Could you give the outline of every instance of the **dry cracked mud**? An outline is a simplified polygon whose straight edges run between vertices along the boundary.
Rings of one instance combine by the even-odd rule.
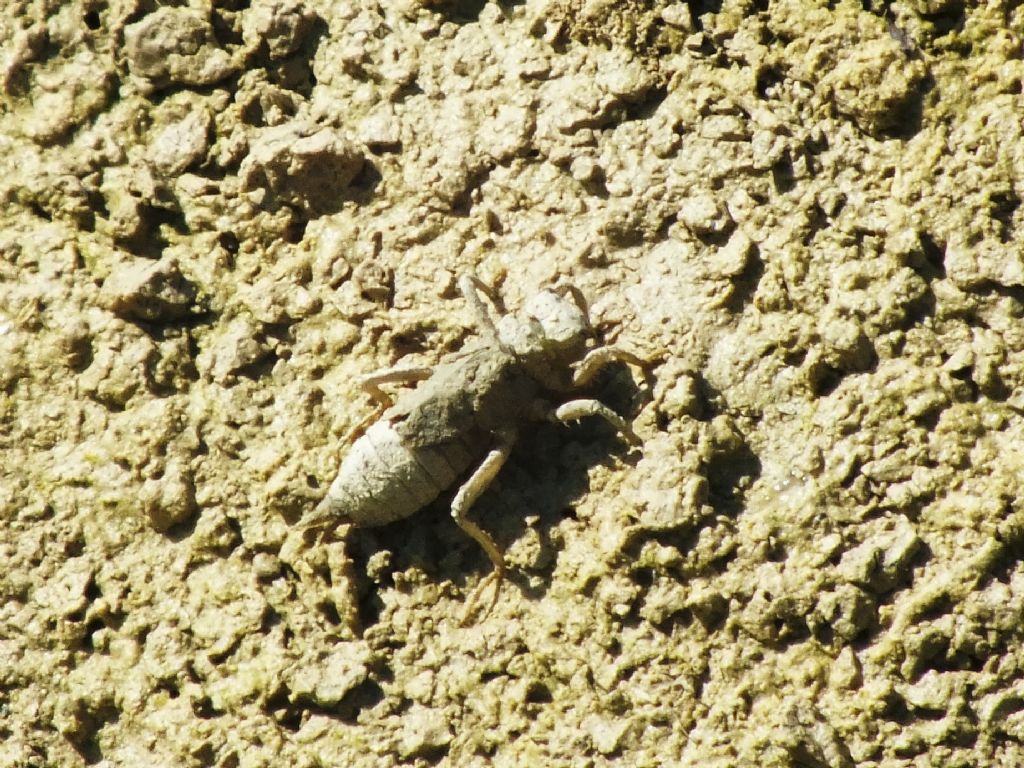
[[[6,0],[0,29],[0,766],[573,766],[1016,766],[1024,764],[1024,459],[1024,6],[1010,0],[689,0],[379,0]],[[372,410],[355,377],[397,362],[429,366],[471,339],[471,315],[455,283],[470,271],[497,288],[509,312],[549,283],[569,279],[588,297],[596,334],[651,361],[645,376],[613,367],[592,390],[633,422],[642,444],[631,450],[603,423],[525,429],[512,458],[472,511],[506,551],[511,573],[492,610],[462,623],[465,602],[491,569],[485,554],[450,519],[445,498],[395,525],[285,543],[336,475],[346,433]]]

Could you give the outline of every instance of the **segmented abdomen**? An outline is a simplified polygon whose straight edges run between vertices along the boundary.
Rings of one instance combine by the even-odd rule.
[[[384,525],[409,516],[435,499],[461,476],[478,456],[465,439],[459,439],[436,446],[411,449],[403,444],[400,436],[386,419],[373,424],[351,447],[343,460],[337,476],[312,518],[326,521],[329,517],[363,526]]]

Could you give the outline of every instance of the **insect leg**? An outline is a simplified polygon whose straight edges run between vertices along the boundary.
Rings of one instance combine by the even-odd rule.
[[[460,290],[470,307],[480,328],[496,342],[500,343],[497,329],[485,305],[479,296],[478,291],[494,301],[494,295],[490,288],[477,277],[471,274],[465,274],[460,277],[458,282]]]
[[[593,334],[594,331],[589,319],[589,308],[585,297],[580,289],[571,283],[565,282],[560,282],[554,286],[553,290],[560,295],[565,296],[571,296],[573,300],[581,310],[586,327],[587,332]]]
[[[474,522],[466,518],[466,513],[479,496],[488,486],[507,459],[511,449],[511,440],[504,439],[500,445],[490,452],[481,464],[461,487],[452,501],[451,514],[456,523],[483,548],[494,565],[501,578],[504,574],[505,567],[503,556],[493,539]]]
[[[353,442],[367,430],[371,424],[378,420],[383,412],[393,404],[393,398],[379,387],[383,383],[406,383],[428,379],[431,374],[431,369],[424,367],[395,367],[382,369],[368,374],[361,375],[357,380],[359,385],[377,404],[377,408],[348,431],[342,440],[342,445],[347,445]]]
[[[390,407],[393,403],[392,397],[379,388],[381,384],[392,383],[400,383],[404,384],[429,378],[432,372],[429,368],[420,366],[410,367],[397,366],[383,369],[358,377],[359,386],[379,404],[385,407]]]
[[[620,361],[635,365],[642,368],[646,364],[643,360],[633,353],[614,346],[603,346],[592,350],[577,364],[573,379],[573,386],[582,386],[589,382],[600,369],[613,362]]]
[[[504,556],[489,534],[472,521],[466,518],[467,511],[479,496],[488,486],[508,458],[514,438],[510,433],[499,434],[500,443],[484,460],[457,492],[453,500],[451,509],[452,517],[462,530],[472,537],[484,550],[494,565],[494,571],[480,583],[469,600],[461,622],[465,624],[475,611],[475,606],[482,592],[490,582],[494,582],[494,595],[488,610],[492,607],[497,600],[499,588],[505,573]]]
[[[641,442],[629,423],[603,403],[592,399],[578,399],[564,403],[553,412],[553,417],[560,422],[565,423],[576,421],[588,416],[598,416],[604,419],[622,434],[629,443],[637,444]]]

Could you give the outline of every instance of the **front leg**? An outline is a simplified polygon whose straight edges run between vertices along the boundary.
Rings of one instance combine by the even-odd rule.
[[[620,361],[635,365],[643,370],[645,362],[635,354],[614,346],[603,346],[589,351],[577,365],[573,377],[573,387],[581,387],[588,383],[599,370],[610,363]]]
[[[469,305],[475,317],[479,329],[495,343],[501,345],[500,338],[496,327],[485,305],[479,297],[478,291],[488,297],[493,303],[495,299],[494,294],[490,288],[477,277],[471,274],[464,274],[459,278],[458,283],[461,293]]]
[[[610,408],[599,401],[591,399],[578,399],[564,403],[553,412],[554,419],[567,424],[581,419],[588,416],[597,416],[603,418],[619,432],[632,444],[637,444],[641,442],[629,423]]]

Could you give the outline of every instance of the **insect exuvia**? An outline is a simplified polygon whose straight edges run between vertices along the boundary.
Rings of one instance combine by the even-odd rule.
[[[557,405],[552,401],[587,383],[602,366],[618,360],[642,366],[637,356],[610,345],[587,350],[593,336],[584,299],[578,289],[566,284],[543,290],[527,301],[521,318],[507,314],[495,325],[480,294],[493,298],[487,285],[467,274],[458,283],[476,318],[481,336],[432,368],[414,367],[389,368],[362,377],[360,384],[380,405],[377,411],[352,432],[354,439],[326,496],[302,524],[306,528],[348,523],[360,526],[379,526],[409,517],[462,479],[450,507],[456,524],[482,546],[492,562],[499,582],[505,571],[504,557],[492,537],[467,517],[467,511],[505,463],[520,428],[532,421],[547,419],[568,422],[592,415],[603,418],[632,443],[639,442],[629,423],[599,400],[572,399]],[[403,392],[395,401],[379,388],[381,384],[419,382],[414,389]]]

